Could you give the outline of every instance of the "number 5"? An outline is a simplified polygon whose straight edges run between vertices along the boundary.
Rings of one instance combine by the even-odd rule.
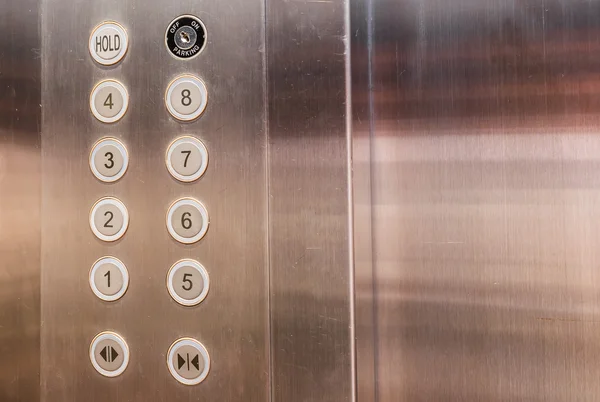
[[[193,282],[188,278],[190,278],[194,275],[187,273],[183,275],[183,282],[190,285],[187,287],[184,285],[182,285],[182,288],[187,291],[190,291],[193,287]]]

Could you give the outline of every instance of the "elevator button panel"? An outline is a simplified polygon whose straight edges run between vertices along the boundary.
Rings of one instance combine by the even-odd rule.
[[[173,80],[168,87],[165,96],[166,107],[170,114],[176,119],[182,121],[191,121],[197,119],[204,111],[207,105],[208,99],[208,93],[204,82],[197,77],[192,75],[182,75]]]
[[[128,38],[126,30],[119,23],[108,21],[102,23],[94,28],[90,36],[89,45],[89,50],[92,57],[97,63],[107,66],[115,64],[122,60],[128,49]]]
[[[189,244],[195,243],[202,239],[208,231],[209,223],[208,213],[205,207],[198,201],[192,198],[183,198],[173,203],[169,209],[167,215],[167,228],[171,236],[180,243]]]
[[[111,302],[120,299],[127,291],[129,283],[129,275],[126,267],[121,261],[114,257],[103,257],[94,263],[90,271],[89,279],[90,287],[95,295],[102,300]]]
[[[201,343],[194,339],[188,338],[184,338],[176,341],[170,348],[167,355],[167,365],[170,372],[176,380],[185,385],[195,385],[201,383],[208,375],[210,368],[210,358],[206,349]]]
[[[129,349],[127,344],[121,336],[113,332],[107,331],[99,334],[94,338],[91,344],[89,353],[91,362],[96,371],[102,375],[108,377],[115,377],[121,375],[126,369],[129,363]]]
[[[128,108],[129,100],[128,92],[122,84],[115,80],[109,79],[98,83],[93,89],[90,96],[90,109],[95,117],[102,122],[107,123],[114,123],[121,119],[125,114]]]
[[[92,230],[96,237],[103,241],[110,242],[120,239],[126,233],[129,223],[129,214],[127,209],[121,201],[112,197],[106,197],[97,201],[91,209],[89,221]]]
[[[129,155],[123,143],[114,138],[103,138],[96,143],[92,148],[89,160],[90,168],[95,177],[104,182],[108,183],[117,181],[126,173],[129,163]]]
[[[207,296],[209,289],[209,277],[205,268],[197,261],[189,259],[185,259],[178,262],[172,266],[168,272],[167,279],[167,289],[172,298],[178,303],[184,306],[194,306],[202,302]]]
[[[208,151],[204,144],[196,138],[189,136],[185,136],[177,139],[170,144],[167,150],[166,157],[166,165],[169,172],[175,179],[184,182],[191,182],[200,178],[204,173],[208,166]]]

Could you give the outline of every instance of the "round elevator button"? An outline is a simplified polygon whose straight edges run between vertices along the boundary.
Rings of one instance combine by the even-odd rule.
[[[124,175],[127,170],[129,160],[128,153],[124,145],[116,139],[112,138],[105,138],[98,141],[92,148],[89,162],[92,173],[100,180],[108,183],[117,181]]]
[[[200,19],[191,15],[182,15],[173,20],[167,28],[165,36],[165,43],[167,48],[173,56],[182,59],[190,59],[195,57],[201,53],[207,43],[206,38],[206,28]]]
[[[190,136],[185,136],[179,138],[172,142],[168,148],[166,158],[166,165],[169,172],[176,179],[183,182],[191,182],[196,180],[202,176],[206,170],[208,165],[208,152],[202,141]]]
[[[172,298],[178,303],[185,306],[193,306],[202,302],[207,296],[209,289],[209,277],[207,272],[203,266],[197,261],[189,259],[184,259],[174,264],[170,269],[167,276],[167,288]]]
[[[89,353],[91,362],[96,371],[102,375],[108,377],[116,377],[123,373],[127,367],[129,362],[129,349],[124,339],[114,332],[107,331],[99,334],[94,338],[91,344]]]
[[[194,339],[190,338],[182,338],[173,343],[169,349],[167,356],[167,362],[168,368],[173,377],[179,382],[186,385],[195,385],[201,383],[208,375],[210,368],[210,358],[206,349],[201,343]]]
[[[128,227],[129,217],[127,209],[121,201],[115,198],[110,197],[106,197],[97,201],[92,208],[89,220],[91,229],[96,236],[101,240],[109,242],[118,240],[124,235]]]
[[[97,63],[107,66],[115,64],[122,60],[128,49],[128,36],[126,31],[120,24],[110,21],[102,23],[93,29],[89,41],[89,50],[92,57]]]
[[[121,83],[115,80],[104,80],[97,84],[93,89],[90,96],[90,108],[94,116],[100,121],[106,123],[114,123],[121,119],[125,114],[128,108],[129,97],[126,89]]]
[[[94,263],[90,271],[89,280],[91,289],[96,296],[102,300],[107,301],[115,301],[119,299],[126,293],[129,282],[129,277],[128,272],[124,264],[116,258],[112,257],[103,257]]]
[[[184,198],[177,201],[171,205],[167,213],[167,228],[172,237],[179,242],[186,244],[191,244],[196,242],[203,238],[208,230],[209,224],[208,212],[204,206],[196,200],[191,198]]]
[[[167,109],[173,117],[181,121],[191,121],[199,117],[204,111],[207,105],[208,100],[208,96],[206,87],[202,80],[197,77],[190,75],[183,75],[178,77],[170,83],[166,91],[165,100]]]

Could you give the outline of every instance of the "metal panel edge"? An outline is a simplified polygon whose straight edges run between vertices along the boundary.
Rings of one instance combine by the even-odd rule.
[[[349,128],[348,1],[279,2],[267,0],[267,42],[269,145],[269,242],[270,260],[272,401],[302,401],[337,402],[354,400],[353,297],[351,211]]]
[[[33,402],[39,400],[40,314],[40,207],[41,178],[40,131],[41,109],[40,105],[41,89],[40,32],[39,25],[40,17],[39,0],[24,0],[19,2],[9,1],[0,4],[0,30],[2,38],[0,44],[0,307],[0,400],[4,402]]]

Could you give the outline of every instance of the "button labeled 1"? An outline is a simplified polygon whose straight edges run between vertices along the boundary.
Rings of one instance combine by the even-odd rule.
[[[100,121],[106,123],[114,123],[121,119],[125,114],[128,108],[129,97],[124,85],[115,80],[104,80],[97,84],[93,89],[90,96],[90,108],[94,116]]]
[[[170,83],[166,91],[165,100],[167,108],[170,114],[175,118],[182,121],[191,121],[199,117],[205,110],[208,100],[207,90],[205,84],[197,77],[190,75],[182,75]]]
[[[126,293],[129,282],[129,277],[128,272],[124,264],[119,260],[113,257],[103,257],[94,263],[90,271],[89,280],[90,286],[95,295],[102,300],[107,301],[115,301],[119,299]]]
[[[172,204],[167,213],[167,228],[172,237],[179,242],[186,244],[191,244],[196,242],[203,238],[208,230],[209,224],[208,212],[204,206],[196,200],[191,198],[183,198]]]
[[[128,48],[128,37],[124,28],[119,23],[108,21],[102,23],[94,28],[90,36],[89,45],[89,50],[93,59],[100,64],[106,66],[115,64],[122,60],[126,53]]]
[[[116,377],[123,373],[127,367],[129,362],[129,348],[125,341],[122,337],[115,333],[107,331],[99,334],[94,338],[91,344],[89,353],[91,362],[94,368],[102,375],[108,377]]]
[[[184,182],[191,182],[196,180],[202,176],[206,170],[208,165],[208,152],[202,141],[190,136],[185,136],[179,138],[172,142],[168,148],[166,158],[166,166],[171,175],[178,180]]]
[[[208,375],[210,368],[210,358],[206,349],[201,343],[194,339],[188,338],[182,338],[173,343],[169,349],[167,356],[167,364],[170,372],[176,380],[185,385],[195,385],[201,383]]]
[[[109,197],[98,200],[94,205],[90,213],[89,223],[93,232],[100,240],[107,241],[115,241],[121,238],[125,233],[128,227],[129,217],[127,209],[121,201],[115,198]]]
[[[185,259],[178,262],[171,267],[167,276],[167,286],[169,293],[174,300],[178,303],[185,306],[193,306],[202,302],[207,296],[209,289],[209,277],[207,272],[203,266],[197,261],[189,259]]]
[[[112,138],[103,138],[94,145],[90,154],[90,158],[89,162],[92,173],[100,180],[104,182],[114,182],[120,179],[127,172],[129,158],[128,153],[124,145],[116,139]]]

